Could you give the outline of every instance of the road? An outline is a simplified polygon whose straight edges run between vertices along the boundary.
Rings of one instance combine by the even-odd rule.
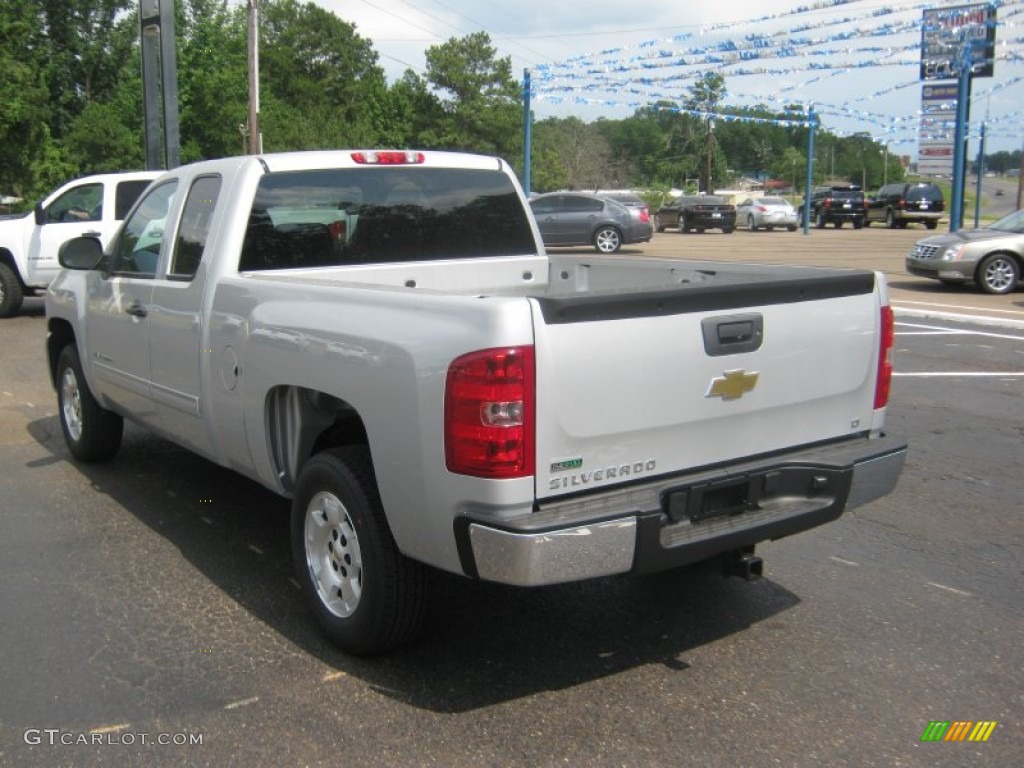
[[[0,474],[4,479],[0,509],[0,765],[665,766],[1011,766],[1024,752],[1022,553],[1024,332],[1008,326],[900,314],[890,428],[909,437],[912,452],[897,492],[826,527],[761,547],[767,577],[752,585],[699,568],[641,578],[617,578],[525,591],[439,575],[433,586],[430,620],[418,644],[380,659],[352,659],[326,644],[300,604],[289,561],[286,503],[252,483],[132,427],[115,462],[88,467],[69,461],[41,358],[45,322],[32,302],[26,315],[0,322]],[[903,231],[658,235],[646,253],[872,266],[892,275],[895,299],[1014,318],[1023,296],[997,297],[939,289],[900,273]],[[921,743],[930,721],[996,721],[988,742]]]

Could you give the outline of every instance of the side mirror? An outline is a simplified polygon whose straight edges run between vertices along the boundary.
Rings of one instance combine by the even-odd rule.
[[[103,257],[103,248],[98,238],[87,236],[80,236],[66,241],[61,244],[58,253],[58,261],[62,267],[75,270],[93,270],[99,265]]]
[[[34,210],[34,216],[36,225],[43,226],[46,222],[46,215],[42,200],[36,203]]]

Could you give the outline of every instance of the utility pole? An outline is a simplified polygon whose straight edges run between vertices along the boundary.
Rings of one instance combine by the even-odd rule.
[[[248,132],[249,154],[262,154],[262,136],[259,124],[259,70],[258,47],[258,0],[248,0],[248,83],[249,87],[248,120]]]

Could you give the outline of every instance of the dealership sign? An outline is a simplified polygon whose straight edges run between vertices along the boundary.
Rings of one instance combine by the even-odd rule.
[[[993,77],[996,30],[996,6],[988,3],[923,10],[920,80],[949,80],[958,79],[961,63],[969,64],[972,77]]]
[[[953,171],[954,143],[958,88],[955,83],[938,84],[923,84],[922,89],[921,113],[919,133],[918,173],[925,175],[938,175],[951,176]]]

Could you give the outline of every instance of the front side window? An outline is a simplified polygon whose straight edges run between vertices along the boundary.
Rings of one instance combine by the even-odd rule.
[[[409,167],[374,167],[273,173],[262,176],[251,211],[239,267],[242,271],[515,255],[537,252],[528,216],[509,177],[497,170]]]
[[[103,184],[93,183],[75,187],[62,194],[47,207],[46,216],[47,222],[54,223],[86,221],[98,221],[102,219]]]
[[[170,181],[151,190],[127,220],[114,246],[112,266],[112,272],[139,277],[153,277],[156,272],[164,230],[177,187],[177,181]]]

